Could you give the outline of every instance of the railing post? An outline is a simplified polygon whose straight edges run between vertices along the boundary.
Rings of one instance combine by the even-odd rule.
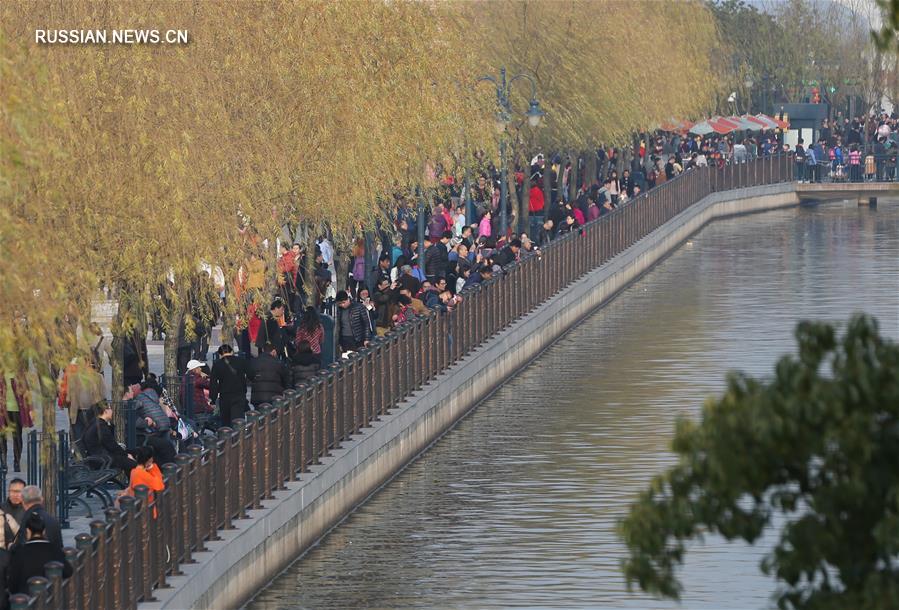
[[[46,602],[47,595],[48,597],[49,582],[46,578],[38,576],[32,576],[27,582],[30,596],[35,599],[34,604],[30,607],[36,610],[45,610],[47,606]]]
[[[91,534],[96,547],[96,561],[92,563],[90,572],[93,578],[89,583],[93,582],[95,587],[88,585],[87,589],[90,594],[91,608],[95,603],[99,607],[111,607],[111,594],[109,564],[110,564],[107,549],[107,527],[105,521],[95,520],[90,523]]]
[[[30,605],[30,599],[28,595],[23,594],[15,594],[10,597],[10,610],[28,610]]]
[[[107,508],[105,512],[110,534],[108,541],[107,590],[109,594],[108,598],[113,608],[122,608],[121,576],[122,572],[121,543],[121,511],[115,508]]]
[[[72,568],[73,572],[72,577],[64,584],[62,605],[58,607],[74,610],[83,610],[83,595],[82,590],[86,584],[84,571],[85,565],[84,555],[79,549],[70,547],[64,547],[63,552],[66,560]]]
[[[217,432],[218,438],[222,444],[222,454],[216,474],[216,488],[224,506],[223,515],[223,529],[228,530],[233,529],[232,523],[234,500],[234,488],[231,477],[235,468],[233,464],[233,455],[235,439],[235,434],[233,429],[229,427],[222,427]]]
[[[63,564],[57,561],[50,561],[45,566],[45,570],[49,583],[49,594],[52,601],[52,607],[57,608],[61,610],[65,605],[62,599],[62,592]]]
[[[140,501],[140,517],[138,521],[139,529],[137,537],[139,543],[140,563],[140,569],[138,573],[140,577],[140,596],[144,602],[153,600],[153,578],[158,571],[155,562],[157,543],[157,538],[151,530],[150,522],[153,518],[153,511],[155,507],[151,506],[150,493],[149,488],[143,485],[139,485],[134,489],[135,497]]]
[[[160,567],[163,575],[171,571],[172,575],[182,575],[180,568],[181,552],[179,546],[184,542],[181,532],[179,495],[178,491],[179,481],[179,468],[176,464],[170,463],[162,466],[165,488],[160,495],[163,499],[163,508],[161,512],[164,518],[163,535],[163,545],[168,549],[166,565]]]
[[[247,487],[244,505],[251,509],[261,508],[260,491],[262,483],[260,479],[263,459],[260,457],[258,431],[260,424],[261,411],[257,410],[246,413],[246,420],[243,432],[244,454],[245,461],[242,467],[248,471],[245,480]]]
[[[57,505],[57,517],[61,528],[69,528],[68,513],[68,462],[69,454],[68,433],[64,431],[60,431],[58,439],[58,450],[57,454],[59,462],[58,474],[57,493],[58,500]]]
[[[85,610],[95,607],[95,591],[99,591],[98,583],[99,579],[96,576],[97,567],[101,565],[99,555],[94,553],[94,541],[97,537],[82,533],[75,536],[75,543],[80,555],[81,577],[79,581],[79,589],[78,593],[80,601],[78,607]],[[93,523],[91,528],[93,531]]]
[[[193,510],[191,515],[192,527],[195,533],[196,552],[205,552],[204,540],[207,534],[208,515],[215,512],[210,503],[212,497],[213,487],[211,480],[213,473],[207,473],[211,476],[205,476],[203,464],[203,459],[206,454],[203,447],[198,445],[191,445],[188,450],[192,472],[192,495],[194,499],[192,506]]]
[[[311,434],[312,464],[319,464],[321,455],[324,453],[324,439],[326,435],[323,431],[324,425],[323,403],[324,399],[324,388],[326,381],[326,377],[322,374],[313,384],[311,398],[311,415],[310,424]]]
[[[296,448],[296,468],[291,475],[291,481],[300,480],[302,473],[306,472],[310,453],[309,439],[307,435],[309,431],[310,414],[307,410],[308,399],[310,391],[310,386],[306,381],[295,386],[296,394],[293,398],[293,402],[291,407],[294,412],[294,428]]]
[[[137,565],[135,554],[143,543],[135,534],[135,516],[136,512],[135,503],[139,501],[132,497],[125,497],[120,498],[119,504],[121,508],[120,518],[121,524],[119,540],[119,555],[121,563],[121,599],[122,607],[129,608],[136,606],[136,579],[140,577],[140,572],[136,571]]]

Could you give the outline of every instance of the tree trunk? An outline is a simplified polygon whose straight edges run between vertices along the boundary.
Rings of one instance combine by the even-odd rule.
[[[178,352],[181,342],[182,323],[185,311],[181,299],[178,295],[175,294],[170,305],[164,344],[164,360],[163,364],[165,377],[169,384],[178,380],[179,375],[178,366]],[[172,396],[171,399],[177,399],[177,396]]]
[[[524,179],[522,185],[519,221],[517,234],[528,232],[529,226],[529,212],[530,190],[531,182],[530,167],[526,159],[525,164],[526,168],[524,172]]]
[[[507,198],[508,196],[507,218],[510,211],[513,217],[508,221],[506,234],[502,236],[507,237],[509,227],[514,227],[518,217],[518,212],[520,209],[520,200],[517,191],[517,185],[514,168],[515,166],[514,159],[514,155],[509,155],[507,159]]]
[[[111,370],[110,395],[112,400],[116,401],[120,400],[124,391],[124,353],[125,339],[120,322],[120,314],[117,315],[111,329],[112,333],[110,362]]]
[[[569,151],[568,155],[571,166],[569,177],[569,182],[568,186],[569,192],[569,201],[573,201],[577,197],[578,183],[579,155],[574,151]]]
[[[48,365],[41,359],[37,359],[36,367],[41,405],[41,428],[42,432],[40,450],[41,484],[45,509],[52,515],[57,515],[57,475],[59,471],[60,458],[65,459],[65,456],[57,456],[56,416],[55,405],[57,393],[57,387]]]
[[[597,156],[596,156],[595,148],[588,150],[587,155],[586,174],[583,181],[584,185],[588,187],[595,181],[597,174]]]
[[[314,232],[310,230],[307,233],[305,243],[305,277],[303,287],[306,297],[306,304],[317,308],[319,304],[318,293],[318,289],[315,274],[316,268],[315,263],[316,245]]]
[[[376,278],[376,268],[378,264],[379,252],[376,247],[375,236],[371,230],[365,232],[364,237],[365,278],[366,284],[372,294],[376,286],[375,287]]]
[[[335,289],[338,291],[347,289],[347,276],[348,270],[347,257],[340,252],[337,239],[333,237],[332,242],[334,250],[334,269],[336,276],[336,284]],[[349,250],[351,253],[352,249],[352,245]]]
[[[544,197],[544,207],[543,214],[545,215],[553,203],[552,176],[552,164],[548,161],[544,166],[542,186]],[[557,187],[560,174],[562,169],[560,164],[559,172],[557,174]]]

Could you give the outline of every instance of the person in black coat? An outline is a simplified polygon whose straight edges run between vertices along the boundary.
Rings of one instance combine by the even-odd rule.
[[[11,551],[25,544],[27,540],[26,527],[33,515],[37,515],[43,525],[44,538],[50,542],[52,546],[62,552],[63,545],[60,525],[58,521],[46,511],[43,505],[43,498],[41,489],[35,485],[25,486],[22,492],[23,504],[25,511],[20,522],[20,527],[9,547]]]
[[[287,326],[282,327],[279,320],[285,319],[285,306],[283,301],[277,299],[270,305],[270,315],[263,319],[257,335],[256,344],[260,351],[260,354],[264,352],[264,348],[266,344],[270,344],[274,347],[279,358],[288,356],[286,349],[289,342],[286,337],[290,331]]]
[[[235,357],[231,345],[223,344],[218,349],[219,358],[213,365],[210,377],[210,402],[214,403],[218,398],[219,402],[220,419],[222,426],[230,427],[233,418],[243,417],[248,405],[246,396],[248,377],[248,368],[246,359]]]
[[[35,576],[46,577],[45,565],[52,561],[60,562],[63,566],[63,579],[71,576],[73,572],[71,565],[67,562],[61,546],[53,543],[47,538],[46,525],[43,517],[37,512],[26,514],[27,520],[23,529],[27,542],[13,549],[11,553],[8,574],[8,589],[10,594],[29,593],[28,580]]]
[[[352,301],[345,291],[337,292],[336,301],[338,307],[335,327],[338,334],[341,350],[346,351],[352,351],[367,345],[371,335],[371,329],[370,318],[367,310],[362,304]]]
[[[378,281],[377,288],[372,297],[372,300],[375,305],[377,313],[377,319],[375,322],[375,327],[390,328],[390,321],[388,313],[389,307],[394,295],[392,288],[389,280],[379,279]]]
[[[257,407],[262,404],[269,403],[276,397],[284,393],[291,385],[290,373],[286,366],[278,359],[275,347],[270,344],[265,344],[261,354],[250,363],[250,375],[252,383],[251,398],[252,404]]]
[[[136,332],[124,341],[123,383],[126,389],[129,385],[139,384],[149,372],[149,363],[147,347],[145,338],[140,333]]]
[[[554,221],[551,219],[546,219],[543,223],[537,238],[537,247],[545,247],[551,242],[554,236]]]
[[[315,376],[321,367],[321,362],[320,355],[313,353],[309,342],[302,339],[297,345],[297,349],[291,359],[291,366],[292,380],[294,385],[298,384]]]
[[[630,175],[630,171],[627,169],[625,169],[621,178],[620,183],[621,189],[626,192],[629,199],[634,197],[634,188],[636,185],[634,178]]]
[[[427,274],[427,278],[433,282],[440,277],[446,277],[447,270],[449,265],[448,252],[448,243],[452,237],[451,231],[444,231],[439,241],[428,247],[425,252],[425,270]]]
[[[125,451],[115,440],[115,427],[112,422],[113,414],[112,406],[104,402],[96,405],[97,417],[94,423],[84,434],[83,441],[87,454],[93,456],[108,457],[114,467],[122,469],[127,476],[136,465],[132,456]]]
[[[501,267],[505,267],[516,261],[521,247],[521,241],[518,239],[513,239],[508,245],[499,250],[493,259],[494,264]]]

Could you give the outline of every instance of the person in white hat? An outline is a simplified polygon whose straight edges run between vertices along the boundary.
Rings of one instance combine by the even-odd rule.
[[[187,364],[187,372],[185,375],[181,390],[181,399],[182,405],[191,405],[193,409],[187,409],[188,415],[202,414],[211,413],[213,409],[209,401],[210,380],[208,376],[203,370],[207,363],[192,358]]]

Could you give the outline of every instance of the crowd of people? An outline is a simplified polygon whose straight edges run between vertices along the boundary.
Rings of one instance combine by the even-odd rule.
[[[6,594],[0,596],[0,609],[9,607],[9,595],[29,593],[28,580],[35,576],[46,577],[45,567],[48,562],[59,562],[63,567],[63,578],[72,575],[72,567],[64,556],[60,524],[45,508],[41,490],[38,486],[28,485],[21,478],[13,478],[8,485],[7,498],[0,506],[0,519],[2,526],[0,533],[0,581],[5,586]]]
[[[540,256],[542,247],[625,204],[630,200],[692,168],[724,165],[785,152],[793,153],[798,180],[821,180],[826,173],[846,171],[847,179],[894,178],[898,133],[896,115],[882,116],[866,139],[861,122],[840,119],[824,125],[815,144],[801,141],[792,152],[780,133],[763,131],[743,136],[664,133],[641,134],[629,148],[597,148],[594,159],[579,159],[575,168],[557,155],[548,159],[539,154],[513,176],[519,197],[527,190],[531,222],[525,231],[513,233],[512,206],[504,210],[500,200],[501,172],[484,162],[468,186],[441,171],[433,207],[426,214],[423,240],[413,208],[397,207],[394,226],[380,230],[377,258],[366,258],[366,242],[360,239],[342,256],[325,234],[308,254],[301,243],[280,243],[277,258],[260,247],[238,272],[233,294],[246,300],[233,331],[233,343],[222,343],[207,363],[212,328],[222,314],[221,302],[195,300],[189,306],[195,320],[193,338],[183,341],[178,351],[180,386],[176,395],[148,369],[144,337],[126,343],[125,398],[132,401],[137,443],[128,449],[119,443],[100,363],[99,341],[89,356],[75,359],[61,372],[59,406],[68,410],[73,443],[83,454],[120,471],[128,496],[141,484],[156,493],[165,489],[160,465],[171,463],[207,428],[231,426],[234,420],[316,375],[323,366],[369,344],[417,316],[453,311],[471,288],[505,273],[505,269],[523,257]],[[3,507],[6,580],[10,592],[23,591],[28,576],[42,574],[43,561],[63,560],[58,524],[43,508],[39,490],[13,478]],[[6,432],[12,435],[16,471],[20,468],[23,428],[31,425],[31,407],[21,378],[3,374],[0,390],[0,452],[6,469]],[[871,172],[860,152],[863,142],[873,142],[874,165]],[[345,281],[337,282],[338,257],[344,256]],[[260,293],[269,296],[264,308],[258,305]],[[189,415],[178,411],[189,405]]]
[[[844,181],[854,182],[871,181],[897,181],[897,154],[899,150],[899,120],[893,115],[882,113],[876,121],[864,121],[860,118],[851,121],[847,119],[830,121],[824,120],[817,141],[805,143],[801,138],[795,148],[795,167],[796,179],[801,182]]]

